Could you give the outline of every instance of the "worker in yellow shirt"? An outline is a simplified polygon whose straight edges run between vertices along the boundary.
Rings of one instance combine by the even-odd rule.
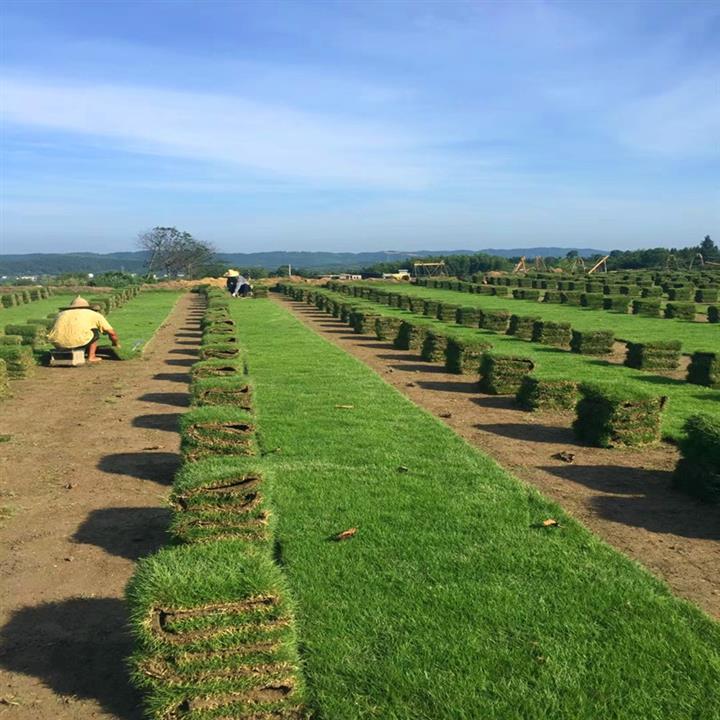
[[[101,333],[108,335],[114,347],[120,347],[119,338],[104,316],[92,309],[88,301],[78,295],[68,307],[62,308],[52,329],[48,334],[48,339],[58,348],[70,349],[81,348],[87,349],[87,356],[88,362],[99,362],[101,358],[96,357],[97,344]]]

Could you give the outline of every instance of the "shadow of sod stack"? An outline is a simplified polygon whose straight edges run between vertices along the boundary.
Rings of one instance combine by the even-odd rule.
[[[613,386],[589,383],[582,383],[579,387],[581,398],[576,407],[576,418],[573,424],[573,429],[577,438],[587,444],[600,447],[637,446],[655,443],[660,439],[662,413],[668,398],[662,396],[657,396],[625,387],[617,388]]]
[[[291,600],[280,571],[273,559],[274,540],[267,465],[258,457],[253,402],[253,391],[244,351],[238,342],[225,297],[207,288],[208,310],[203,320],[203,349],[220,345],[236,350],[232,358],[210,357],[193,365],[191,391],[193,408],[181,418],[180,429],[184,464],[175,477],[170,501],[173,512],[170,530],[175,545],[141,561],[127,589],[136,646],[131,661],[133,682],[144,691],[148,715],[159,720],[245,720],[255,718],[298,720],[307,717]]]

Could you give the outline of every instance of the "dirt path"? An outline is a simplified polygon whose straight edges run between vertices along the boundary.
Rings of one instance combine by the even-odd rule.
[[[522,412],[509,397],[480,395],[475,378],[444,373],[441,365],[426,363],[412,353],[395,350],[392,344],[352,333],[346,325],[304,303],[277,300],[292,310],[303,322],[370,366],[386,380],[416,403],[441,418],[460,435],[496,459],[504,467],[557,502],[599,536],[667,581],[676,594],[695,602],[710,614],[720,618],[720,510],[689,499],[670,490],[670,476],[677,459],[677,450],[666,443],[657,448],[637,450],[605,450],[577,445],[571,430],[572,414]],[[564,451],[575,454],[573,462],[567,463],[554,456]]]
[[[0,507],[6,510],[0,529],[0,717],[32,720],[103,718],[141,718],[139,699],[129,685],[123,663],[131,648],[122,593],[136,561],[165,543],[164,532],[169,519],[164,500],[179,460],[176,421],[187,405],[187,371],[194,358],[199,337],[197,296],[183,295],[141,359],[75,368],[38,368],[32,378],[13,383],[14,397],[0,405],[0,432],[12,437],[0,445]]]

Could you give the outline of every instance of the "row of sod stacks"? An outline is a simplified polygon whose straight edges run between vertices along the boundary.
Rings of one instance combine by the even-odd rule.
[[[584,383],[579,386],[581,398],[576,407],[576,418],[573,424],[573,429],[578,439],[590,445],[601,447],[630,446],[646,445],[659,441],[662,414],[667,398],[625,388],[619,389],[609,386],[588,383]]]
[[[45,325],[26,323],[24,324],[9,324],[4,327],[5,336],[10,337],[15,336],[19,337],[22,345],[26,345],[32,348],[39,348],[45,341],[47,333],[47,329]]]
[[[505,333],[508,328],[510,320],[510,312],[503,309],[499,309],[497,310],[488,310],[482,312],[481,321],[481,328],[495,332]]]
[[[524,410],[535,411],[539,410],[556,411],[571,410],[575,408],[578,397],[578,387],[575,381],[560,379],[540,379],[527,374],[522,380],[520,387],[516,395],[516,401]]]
[[[706,415],[696,415],[689,417],[684,426],[684,435],[679,444],[682,457],[677,464],[673,477],[673,486],[690,495],[707,502],[720,503],[720,422]]]
[[[633,368],[647,370],[674,370],[679,366],[681,354],[681,345],[679,341],[670,340],[644,343],[627,343],[627,351],[625,365]]]
[[[529,316],[512,315],[509,322],[509,326],[507,330],[507,334],[512,335],[520,339],[527,340],[531,340],[533,335],[534,324],[539,321],[539,317]]]
[[[0,358],[0,398],[6,397],[9,393],[9,376],[6,361]]]
[[[708,316],[708,321],[711,323],[720,323],[720,306],[716,305],[708,306],[707,314]]]
[[[26,377],[35,366],[35,358],[31,347],[14,342],[13,344],[5,343],[0,343],[0,359],[5,362],[8,375],[11,379]],[[18,336],[6,336],[8,340],[12,337]]]
[[[131,661],[133,682],[144,691],[147,715],[158,720],[202,720],[307,719],[292,605],[281,571],[273,559],[273,526],[268,494],[268,470],[257,456],[252,382],[247,374],[246,355],[239,344],[224,293],[204,287],[208,301],[201,348],[215,347],[218,335],[239,352],[232,358],[213,357],[196,362],[191,369],[192,409],[181,418],[181,447],[185,461],[174,480],[170,502],[173,514],[169,531],[175,544],[140,562],[127,590],[135,648]]]
[[[445,362],[447,345],[448,345],[448,334],[433,329],[428,331],[425,337],[421,350],[421,358],[425,361],[435,363]]]
[[[36,287],[26,290],[20,290],[0,294],[0,308],[9,308],[48,298],[53,294],[54,290],[49,287]]]
[[[687,381],[693,384],[707,386],[713,388],[720,389],[720,352],[695,352],[691,357],[691,361],[688,367],[687,376]]]
[[[664,312],[664,317],[671,319],[679,319],[691,321],[695,319],[696,311],[696,307],[694,303],[676,302],[669,302],[666,306]]]
[[[570,345],[572,352],[583,354],[600,356],[612,354],[614,341],[614,332],[611,330],[597,330],[579,331],[573,330]]]
[[[520,388],[523,380],[535,367],[532,360],[517,356],[503,355],[487,352],[482,357],[480,367],[480,388],[482,392],[494,395],[516,394]]]

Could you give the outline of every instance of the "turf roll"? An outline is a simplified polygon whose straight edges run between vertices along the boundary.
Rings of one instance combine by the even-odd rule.
[[[388,340],[394,342],[398,334],[400,326],[403,322],[401,318],[388,316],[379,316],[375,322],[375,335],[378,340]]]
[[[678,319],[694,321],[697,310],[695,304],[688,302],[668,302],[664,311],[664,317],[670,319]]]
[[[645,298],[643,299],[636,299],[632,301],[632,310],[633,314],[648,317],[659,317],[661,306],[661,300],[658,298]]]
[[[421,350],[421,357],[425,362],[445,363],[446,355],[445,355],[449,337],[447,333],[433,329],[428,331],[423,342]]]
[[[513,314],[510,318],[507,334],[525,340],[531,340],[533,335],[534,323],[540,320],[540,318],[532,316],[524,316]]]
[[[381,316],[377,313],[362,309],[354,312],[351,318],[351,324],[355,333],[360,334],[369,334],[374,332],[376,320]]]
[[[496,332],[505,333],[508,328],[511,314],[508,310],[502,309],[496,310],[486,310],[482,312],[481,328]]]
[[[201,378],[218,377],[230,377],[247,372],[244,356],[239,358],[227,360],[223,359],[211,359],[198,362],[193,365],[190,370],[190,375],[193,380]]]
[[[414,297],[410,297],[410,303],[409,310],[415,314],[424,314],[424,310],[425,302],[422,298]]]
[[[516,401],[522,408],[529,411],[548,410],[571,410],[575,407],[578,397],[578,385],[575,381],[562,379],[541,379],[530,375],[524,376],[516,395]]]
[[[569,346],[572,335],[572,330],[569,323],[539,320],[534,323],[533,328],[532,340],[541,344],[559,347],[565,347]]]
[[[428,317],[435,318],[437,317],[439,307],[439,303],[435,301],[429,300],[425,300],[423,308],[423,314]]]
[[[518,356],[504,355],[493,353],[485,353],[482,357],[480,367],[480,388],[482,392],[494,395],[508,395],[517,393],[525,376],[534,370],[535,364],[531,359]]]
[[[419,350],[421,349],[427,333],[429,329],[429,325],[416,322],[411,322],[402,320],[397,335],[394,342],[396,348],[404,350]]]
[[[603,302],[603,309],[627,314],[630,301],[629,296],[616,294],[617,295],[605,295]]]
[[[23,345],[23,337],[19,335],[0,335],[0,345]]]
[[[255,422],[251,414],[237,407],[226,405],[202,407],[191,410],[180,417],[181,451],[188,460],[195,460],[214,455],[255,455],[257,451],[255,435]]]
[[[454,304],[440,303],[438,308],[437,319],[443,322],[450,322],[455,323],[456,321],[459,306]]]
[[[9,392],[9,374],[7,364],[4,359],[0,359],[0,398],[8,397]]]
[[[244,354],[242,349],[237,343],[223,342],[215,342],[217,343],[201,345],[199,349],[199,358],[202,360],[216,359],[227,360],[240,360]]]
[[[298,656],[292,604],[282,575],[265,550],[237,540],[219,540],[215,542],[171,547],[140,561],[126,591],[135,651],[130,661],[132,681],[144,694],[146,716],[157,720],[293,720],[308,717],[303,708],[304,694]]]
[[[192,406],[219,405],[228,405],[251,411],[253,406],[253,386],[249,376],[241,374],[236,374],[229,377],[211,377],[194,379],[190,387],[191,401]]]
[[[480,369],[480,365],[483,355],[489,351],[492,347],[491,343],[479,340],[471,340],[449,337],[447,341],[445,353],[445,367],[447,372],[457,374],[478,374]]]
[[[691,357],[691,361],[688,367],[687,376],[687,382],[694,384],[701,385],[713,388],[720,388],[720,352],[704,352],[701,351],[693,353]]]
[[[34,356],[31,347],[27,345],[10,345],[0,344],[0,359],[5,360],[8,376],[13,379],[25,377],[30,373],[35,366]]]
[[[480,322],[482,317],[482,312],[479,308],[473,307],[460,307],[457,311],[455,320],[457,324],[468,327],[472,327],[476,328],[480,326]]]
[[[575,353],[598,356],[612,354],[615,338],[613,330],[585,330],[581,331],[573,330],[570,345],[571,351]]]
[[[679,366],[681,354],[681,342],[674,340],[662,341],[640,343],[628,342],[626,356],[624,364],[629,367],[646,370],[674,370]]]
[[[684,434],[679,443],[682,456],[677,465],[673,477],[673,486],[683,492],[706,502],[720,503],[720,421],[703,414],[698,414],[687,418],[683,429]]]
[[[618,389],[613,386],[588,383],[582,383],[579,387],[581,398],[576,407],[576,418],[573,424],[573,429],[577,438],[587,444],[599,447],[636,446],[651,444],[659,441],[662,415],[667,398],[624,387]]]
[[[22,337],[22,344],[32,347],[37,347],[43,344],[46,338],[47,331],[45,326],[37,324],[7,324],[4,329],[5,335],[16,335]]]
[[[714,288],[697,288],[694,299],[697,303],[718,303],[720,291],[717,287]]]

